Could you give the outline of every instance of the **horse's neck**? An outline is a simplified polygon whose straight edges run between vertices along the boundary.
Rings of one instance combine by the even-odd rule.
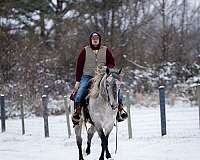
[[[105,87],[105,83],[104,85],[106,77],[105,75],[102,79],[101,84],[100,82],[99,92],[100,90],[99,97],[100,97],[104,99],[106,102],[107,100],[107,92]]]
[[[97,77],[96,78],[94,84],[90,93],[90,97],[94,98],[98,98],[98,96],[101,96],[101,92],[103,88],[104,78],[104,76],[100,75]]]

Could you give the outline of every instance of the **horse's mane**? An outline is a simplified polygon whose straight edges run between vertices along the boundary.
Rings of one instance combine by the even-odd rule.
[[[104,67],[97,67],[97,69],[96,69],[94,78],[92,78],[92,82],[93,82],[91,87],[90,88],[89,92],[89,96],[95,98],[99,96],[100,90],[100,83],[103,78],[103,76],[104,76],[106,72],[106,68]]]

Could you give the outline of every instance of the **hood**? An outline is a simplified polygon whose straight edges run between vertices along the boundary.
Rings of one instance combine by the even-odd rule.
[[[96,50],[100,49],[101,45],[101,35],[97,32],[92,32],[89,37],[89,41],[90,47],[93,49],[91,50]],[[92,45],[92,41],[91,38],[94,33],[96,33],[99,37],[99,45],[97,46]]]

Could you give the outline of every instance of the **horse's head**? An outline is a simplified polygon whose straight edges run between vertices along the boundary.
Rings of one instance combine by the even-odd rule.
[[[105,91],[106,89],[106,94],[109,105],[113,108],[111,109],[116,109],[118,106],[118,95],[121,83],[121,76],[120,78],[121,68],[120,70],[112,69],[107,68],[106,71],[104,85]]]

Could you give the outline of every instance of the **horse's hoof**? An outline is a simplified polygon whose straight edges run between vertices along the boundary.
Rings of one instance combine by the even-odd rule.
[[[99,160],[104,160],[104,157],[100,157]]]
[[[86,150],[86,154],[89,155],[90,153],[90,148],[87,148]]]
[[[111,158],[111,155],[110,154],[106,154],[106,158],[109,159]]]
[[[80,155],[79,160],[84,160],[83,156],[81,156]]]

